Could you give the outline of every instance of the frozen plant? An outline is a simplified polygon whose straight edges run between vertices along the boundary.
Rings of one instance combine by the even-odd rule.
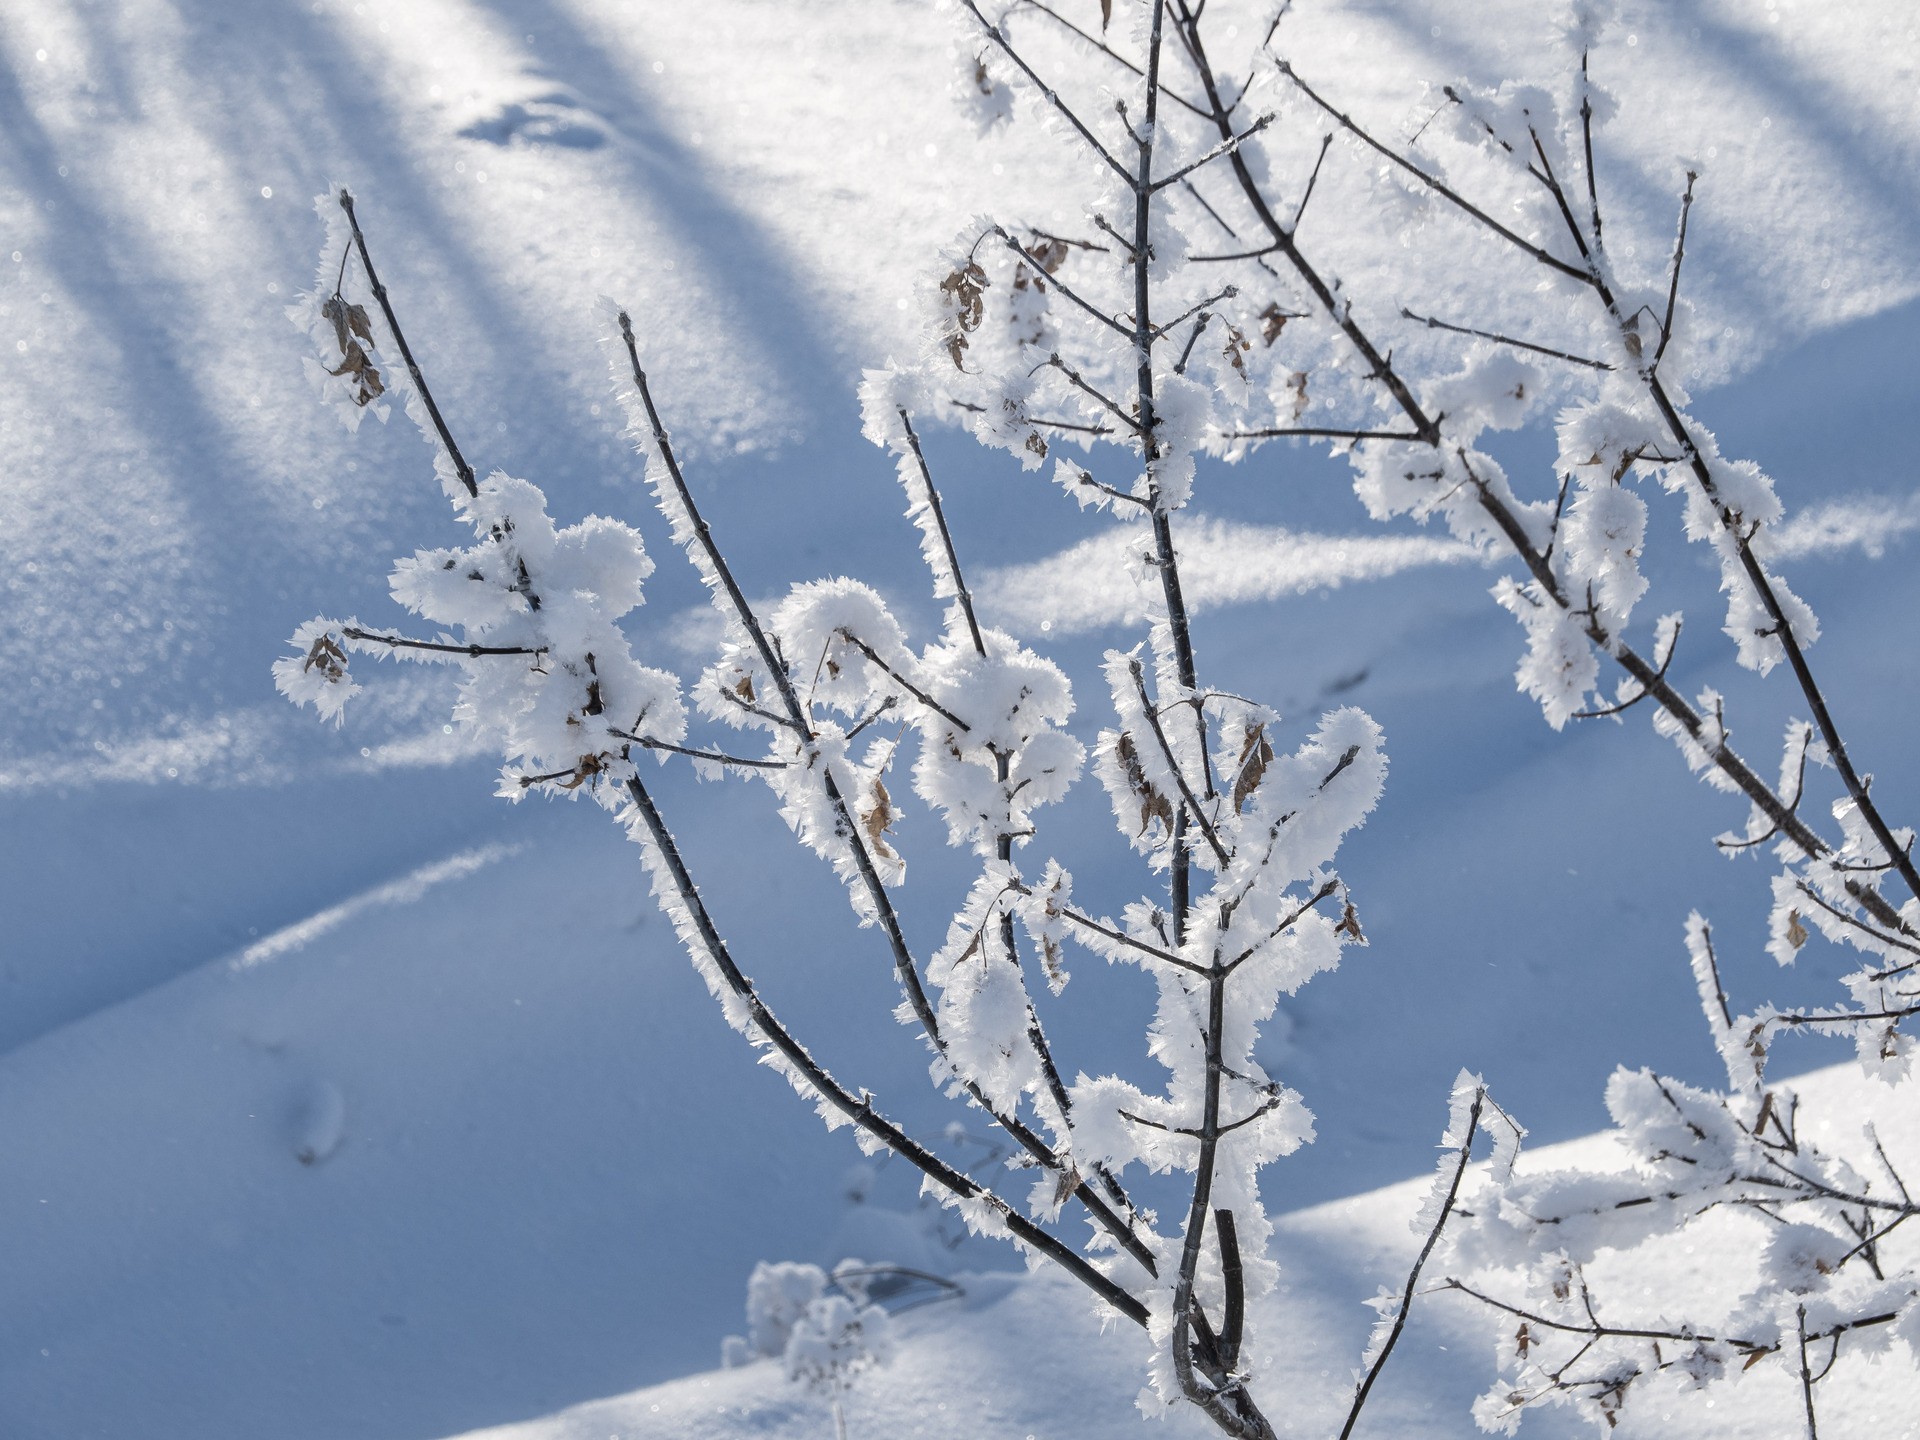
[[[1258,1031],[1278,1002],[1362,939],[1357,907],[1331,863],[1342,838],[1372,810],[1386,772],[1380,732],[1360,710],[1337,710],[1293,736],[1272,709],[1201,682],[1174,537],[1217,406],[1261,410],[1243,382],[1237,326],[1214,323],[1218,295],[1183,261],[1176,202],[1188,178],[1232,156],[1197,125],[1161,114],[1165,8],[1155,3],[1116,20],[1144,60],[1141,79],[1111,112],[1086,122],[1050,87],[1040,91],[1102,166],[1078,239],[983,220],[960,238],[928,284],[926,353],[869,377],[863,393],[868,435],[893,453],[939,596],[951,602],[940,633],[916,643],[874,589],[845,577],[802,584],[766,613],[749,603],[682,472],[624,312],[608,317],[616,383],[668,531],[705,580],[727,627],[718,655],[690,686],[634,657],[618,622],[641,600],[651,561],[637,531],[600,517],[562,527],[531,483],[471,467],[413,360],[345,190],[320,202],[328,226],[322,286],[295,314],[323,348],[321,381],[349,417],[374,398],[345,377],[375,371],[434,445],[441,483],[473,541],[401,559],[391,579],[395,599],[434,628],[423,636],[336,618],[309,622],[275,672],[285,692],[338,719],[358,654],[452,665],[461,673],[455,721],[499,748],[502,794],[591,796],[639,843],[656,895],[727,1017],[827,1119],[908,1160],[969,1225],[1054,1262],[1147,1336],[1152,1408],[1191,1402],[1230,1435],[1272,1435],[1255,1397],[1258,1299],[1276,1278],[1257,1172],[1311,1136],[1309,1111],[1253,1057]],[[770,1008],[735,957],[647,783],[643,752],[765,782],[784,821],[844,885],[857,925],[877,933],[940,1087],[1005,1133],[1027,1174],[1018,1193],[974,1177],[890,1120],[876,1095],[832,1076]],[[981,439],[1055,475],[1074,500],[1107,509],[1138,538],[1135,562],[1158,580],[1163,612],[1138,645],[1110,653],[1096,682],[1113,708],[1091,761],[1153,889],[1113,918],[1076,904],[1074,874],[1055,857],[1029,862],[1045,811],[1079,776],[1087,750],[1065,727],[1076,702],[1066,674],[977,615],[915,428],[915,413],[955,409]],[[1146,1047],[1167,1078],[1151,1090],[1056,1059],[1042,1004],[1068,986],[1074,949],[1148,971],[1161,997]],[[977,859],[977,879],[952,904],[946,944],[916,955],[899,909],[907,868],[893,820],[909,789]],[[966,7],[956,16],[986,85],[1028,74],[1004,33]],[[1133,1203],[1123,1172],[1135,1165],[1188,1176],[1189,1201],[1168,1225]],[[1102,441],[1073,462],[1053,453],[1060,436]],[[1090,1238],[1064,1234],[1069,1208],[1090,1221]],[[372,339],[364,293],[378,310],[385,337]],[[693,718],[733,739],[689,734]]]
[[[832,1126],[900,1156],[971,1226],[1055,1264],[1144,1336],[1145,1410],[1196,1407],[1225,1435],[1274,1437],[1261,1397],[1262,1297],[1278,1278],[1258,1178],[1313,1135],[1306,1103],[1254,1058],[1276,1004],[1364,939],[1359,908],[1332,862],[1379,797],[1387,763],[1379,728],[1351,707],[1302,725],[1203,680],[1177,544],[1207,455],[1250,461],[1277,438],[1331,442],[1352,457],[1361,496],[1379,514],[1439,515],[1460,539],[1520,561],[1495,592],[1528,637],[1519,680],[1555,725],[1649,701],[1691,766],[1753,808],[1737,847],[1776,846],[1776,952],[1791,955],[1816,931],[1869,957],[1831,1011],[1735,1013],[1703,979],[1733,1089],[1717,1096],[1644,1075],[1615,1082],[1615,1113],[1645,1157],[1631,1192],[1509,1173],[1520,1131],[1471,1075],[1460,1080],[1415,1264],[1380,1309],[1339,1434],[1353,1433],[1436,1254],[1461,1267],[1442,1286],[1528,1316],[1516,1376],[1479,1418],[1499,1425],[1536,1400],[1572,1400],[1610,1423],[1643,1375],[1712,1380],[1728,1355],[1798,1362],[1809,1430],[1823,1350],[1916,1330],[1911,1268],[1888,1267],[1890,1233],[1915,1210],[1903,1191],[1810,1152],[1761,1063],[1781,1028],[1852,1032],[1889,1077],[1904,1068],[1920,910],[1880,893],[1889,873],[1916,889],[1907,833],[1890,829],[1852,763],[1805,660],[1813,617],[1767,567],[1766,534],[1780,507],[1756,467],[1723,459],[1672,375],[1689,342],[1679,282],[1686,209],[1664,283],[1620,277],[1604,245],[1591,136],[1609,103],[1586,78],[1597,22],[1574,16],[1567,84],[1442,92],[1445,123],[1405,154],[1348,117],[1280,57],[1281,23],[1215,26],[1202,0],[956,1],[957,86],[984,125],[1036,113],[1084,162],[1088,188],[1061,215],[981,217],[956,235],[923,287],[923,348],[866,377],[865,433],[892,454],[945,618],[935,635],[913,638],[876,590],[846,576],[809,581],[765,609],[750,603],[689,486],[624,311],[606,317],[615,386],[667,531],[704,580],[725,627],[717,655],[690,683],[633,655],[622,628],[653,566],[637,530],[599,517],[561,526],[533,484],[470,466],[412,357],[345,190],[326,197],[322,279],[294,316],[321,349],[315,378],[349,421],[395,394],[434,447],[440,481],[472,541],[398,562],[391,590],[431,634],[324,618],[302,627],[275,672],[283,691],[338,721],[362,654],[456,667],[455,722],[499,751],[502,794],[591,797],[637,842],[658,900],[729,1021]],[[649,784],[646,751],[709,775],[758,778],[793,836],[822,860],[888,962],[939,1089],[1003,1136],[1026,1181],[978,1176],[892,1121],[878,1095],[828,1072],[760,994],[706,902]],[[1129,535],[1129,573],[1158,597],[1147,633],[1075,678],[978,615],[919,435],[926,423],[954,419]],[[1666,681],[1680,619],[1661,618],[1648,648],[1627,638],[1645,592],[1643,475],[1687,495],[1689,533],[1720,556],[1737,656],[1759,671],[1784,662],[1813,712],[1772,785],[1733,750],[1720,697],[1687,698]],[[1787,1238],[1768,1248],[1739,1330],[1675,1323],[1686,1344],[1602,1317],[1579,1247],[1633,1243],[1729,1205],[1773,1216]],[[1159,998],[1144,1050],[1165,1072],[1153,1087],[1119,1079],[1112,1057],[1065,1065],[1045,1026],[1085,955],[1143,969]],[[1097,863],[1103,892],[1131,849],[1143,883],[1116,916],[1087,908],[1072,865],[1042,842],[1046,813],[1089,765],[1111,803],[1120,843]],[[939,905],[947,939],[928,954],[907,940],[908,863],[896,822],[909,791],[975,861],[971,884]],[[1408,258],[1334,275],[1310,244],[1315,194],[1405,230]],[[1551,401],[1562,405],[1556,482],[1527,499],[1478,442]],[[1491,315],[1442,319],[1413,308],[1422,286],[1512,254],[1533,282],[1490,295]],[[1844,792],[1833,838],[1801,815],[1806,761],[1832,765]],[[825,1375],[860,1307],[786,1325]],[[1166,1220],[1134,1202],[1140,1168],[1181,1178],[1183,1201]],[[1506,1266],[1547,1298],[1520,1302],[1477,1286],[1472,1265]],[[1071,731],[1076,681],[1101,695],[1107,723],[1089,746]],[[1496,1140],[1495,1177],[1470,1182],[1468,1160],[1483,1133]],[[1626,674],[1612,706],[1591,701],[1603,664]],[[1529,1370],[1560,1336],[1574,1348],[1556,1370]]]
[[[748,1337],[729,1336],[723,1346],[723,1360],[731,1367],[758,1358],[780,1358],[788,1377],[829,1402],[839,1440],[846,1440],[845,1401],[854,1381],[868,1369],[892,1362],[893,1344],[888,1311],[869,1300],[866,1285],[872,1271],[858,1259],[838,1263],[831,1277],[818,1266],[802,1263],[757,1264],[749,1279],[747,1297]]]
[[[1471,1197],[1472,1224],[1451,1231],[1450,1263],[1519,1272],[1531,1298],[1516,1303],[1455,1275],[1444,1284],[1520,1321],[1504,1355],[1506,1373],[1476,1412],[1483,1425],[1509,1430],[1532,1404],[1572,1404],[1610,1428],[1638,1390],[1678,1381],[1694,1387],[1765,1362],[1786,1367],[1800,1388],[1805,1432],[1817,1434],[1816,1387],[1843,1353],[1878,1354],[1895,1338],[1920,1351],[1920,1275],[1897,1233],[1920,1209],[1872,1133],[1846,1158],[1810,1145],[1793,1091],[1765,1079],[1772,1040],[1790,1030],[1846,1037],[1870,1075],[1908,1085],[1920,995],[1920,889],[1911,831],[1888,821],[1848,748],[1808,658],[1819,624],[1770,562],[1782,509],[1770,480],[1753,462],[1733,459],[1689,412],[1684,377],[1698,373],[1700,338],[1681,281],[1698,170],[1683,173],[1671,248],[1647,266],[1609,247],[1601,161],[1614,101],[1593,78],[1607,54],[1607,7],[1579,0],[1560,18],[1561,73],[1543,83],[1439,86],[1420,111],[1412,142],[1387,142],[1285,58],[1282,11],[1230,71],[1209,52],[1202,2],[1167,0],[1192,87],[1181,104],[1211,124],[1230,162],[1189,180],[1215,228],[1220,294],[1248,296],[1228,335],[1249,334],[1255,304],[1265,328],[1228,358],[1269,396],[1297,393],[1296,412],[1279,425],[1215,421],[1202,438],[1210,452],[1241,461],[1275,438],[1327,440],[1351,459],[1359,496],[1377,516],[1439,517],[1458,539],[1520,562],[1493,595],[1521,623],[1528,645],[1515,678],[1553,724],[1618,716],[1644,701],[1693,772],[1748,805],[1745,825],[1715,842],[1730,855],[1772,846],[1771,956],[1790,964],[1815,937],[1854,956],[1834,1003],[1806,1009],[1733,1008],[1704,918],[1688,918],[1686,944],[1729,1089],[1714,1094],[1646,1072],[1617,1074],[1607,1101],[1635,1165],[1629,1173],[1507,1178]],[[1762,675],[1784,667],[1812,718],[1788,725],[1777,782],[1734,750],[1726,700],[1710,688],[1690,699],[1667,679],[1683,625],[1677,611],[1632,634],[1650,584],[1639,567],[1649,540],[1646,482],[1682,497],[1686,538],[1712,549],[1726,602],[1722,626],[1739,664]],[[1598,1254],[1663,1243],[1715,1211],[1764,1216],[1743,1290],[1711,1314],[1690,1291],[1659,1298],[1651,1314],[1610,1305],[1584,1269]],[[1303,225],[1311,198],[1334,188],[1375,208],[1382,229],[1399,230],[1405,254],[1335,279]],[[1528,499],[1480,444],[1487,433],[1516,427],[1552,404],[1560,450],[1551,481]],[[1092,49],[1119,84],[1135,63],[1047,5],[1015,6]],[[1485,314],[1435,316],[1423,300],[1469,269],[1497,278],[1470,291]],[[1284,120],[1255,137],[1246,97],[1269,94]],[[1810,786],[1832,773],[1831,830],[1809,817]],[[1601,693],[1603,668],[1622,672],[1611,698]],[[1270,177],[1303,176],[1292,195]]]

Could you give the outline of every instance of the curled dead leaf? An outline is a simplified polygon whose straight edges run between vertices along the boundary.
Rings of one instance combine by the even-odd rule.
[[[1144,835],[1157,819],[1170,835],[1174,827],[1174,809],[1168,798],[1156,790],[1146,776],[1135,744],[1129,732],[1121,732],[1115,746],[1115,755],[1122,767],[1128,786],[1141,803],[1141,816],[1139,834]]]
[[[886,837],[896,816],[890,802],[890,797],[882,780],[876,775],[873,779],[866,803],[861,806],[859,814],[861,826],[874,852],[887,860],[898,860],[898,854],[887,844]]]
[[[302,666],[303,673],[318,669],[328,683],[339,683],[347,678],[348,656],[330,634],[323,634],[313,642]]]
[[[331,375],[353,377],[355,403],[364,407],[385,391],[383,380],[369,353],[374,344],[369,319],[363,306],[348,303],[337,294],[322,303],[321,313],[332,325],[342,359],[340,365],[328,369]]]
[[[1303,417],[1309,407],[1308,384],[1308,371],[1293,371],[1287,387],[1292,393],[1290,420],[1297,421]]]
[[[1238,759],[1231,799],[1236,813],[1243,813],[1246,801],[1257,789],[1274,757],[1275,753],[1265,734],[1265,727],[1263,722],[1246,732]]]
[[[1346,903],[1341,921],[1335,928],[1336,933],[1343,933],[1348,935],[1354,943],[1364,946],[1368,943],[1359,923],[1354,905],[1350,901]]]
[[[1789,909],[1786,931],[1786,936],[1790,944],[1796,951],[1804,946],[1810,937],[1808,932],[1802,923],[1797,909]]]
[[[1227,327],[1227,337],[1223,352],[1226,359],[1243,380],[1248,378],[1244,355],[1251,349],[1251,341],[1239,328],[1229,323]]]
[[[1066,1200],[1080,1187],[1081,1177],[1077,1168],[1071,1166],[1059,1174],[1056,1183],[1052,1206],[1057,1209],[1065,1204]]]

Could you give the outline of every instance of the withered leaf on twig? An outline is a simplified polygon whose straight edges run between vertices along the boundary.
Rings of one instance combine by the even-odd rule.
[[[1810,937],[1808,932],[1802,923],[1797,909],[1789,909],[1786,936],[1790,944],[1796,951],[1804,946]]]
[[[1043,965],[1051,990],[1057,995],[1063,990],[1068,978],[1063,961],[1063,950],[1059,942],[1051,936],[1042,934],[1041,938]]]
[[[386,390],[381,376],[369,353],[374,344],[369,319],[365,308],[358,304],[349,304],[336,294],[324,302],[321,308],[322,317],[331,322],[342,357],[342,363],[328,372],[335,376],[351,376],[355,383],[354,401],[361,406],[369,404]]]
[[[1066,1200],[1077,1190],[1081,1182],[1081,1177],[1076,1167],[1069,1166],[1066,1170],[1060,1173],[1057,1178],[1053,1200],[1053,1205],[1056,1210],[1065,1204]]]
[[[1238,327],[1228,323],[1227,328],[1227,337],[1224,349],[1224,356],[1243,380],[1247,378],[1247,373],[1244,356],[1251,348],[1251,341]]]
[[[1359,923],[1354,905],[1350,901],[1346,903],[1341,921],[1335,928],[1336,933],[1346,933],[1357,944],[1365,946],[1367,942]]]
[[[328,683],[339,683],[347,677],[348,656],[330,634],[322,634],[313,642],[302,668],[304,673],[318,668]]]
[[[1265,734],[1263,722],[1246,732],[1237,765],[1237,770],[1231,798],[1236,813],[1242,813],[1247,800],[1259,786],[1275,753]]]
[[[1035,232],[1027,248],[1028,253],[1046,275],[1050,276],[1056,273],[1068,255],[1070,247],[1067,241],[1058,237]]]
[[[1297,421],[1303,417],[1309,407],[1308,384],[1308,371],[1293,371],[1288,386],[1293,395],[1290,420]]]
[[[1174,826],[1174,809],[1168,798],[1156,790],[1146,776],[1133,740],[1129,733],[1121,732],[1115,747],[1115,755],[1120,762],[1129,787],[1141,801],[1140,834],[1144,835],[1156,818],[1170,834]]]
[[[1286,324],[1293,316],[1281,309],[1277,302],[1269,304],[1259,315],[1261,322],[1261,337],[1266,346],[1271,347],[1280,336]]]
[[[876,775],[873,780],[868,803],[861,808],[860,817],[862,827],[873,850],[884,859],[897,860],[899,856],[888,844],[885,838],[895,818],[890,802],[890,797],[882,780]]]
[[[979,327],[984,317],[984,291],[989,283],[987,275],[977,262],[969,260],[965,265],[951,272],[941,283],[941,290],[954,306],[954,329],[946,336],[946,346],[956,368],[964,370],[963,355],[968,346],[967,336]]]
[[[354,401],[363,407],[383,393],[385,388],[378,370],[358,341],[348,341],[341,366],[330,369],[328,373],[334,376],[351,376],[355,382]]]
[[[363,305],[346,303],[341,295],[336,294],[323,302],[321,314],[332,323],[340,350],[345,353],[352,339],[357,338],[372,346],[373,338],[368,315]]]
[[[574,790],[590,781],[597,782],[597,778],[607,770],[609,765],[609,757],[603,754],[592,754],[580,758],[573,772],[559,782],[562,789]]]

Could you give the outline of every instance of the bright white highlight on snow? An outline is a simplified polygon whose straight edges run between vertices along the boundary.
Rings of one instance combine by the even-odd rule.
[[[245,971],[299,950],[370,908],[402,906],[418,901],[434,887],[464,877],[520,852],[524,845],[495,844],[460,852],[419,868],[398,879],[373,888],[254,942],[228,962],[230,970]]]
[[[1197,611],[1336,588],[1348,582],[1382,579],[1417,567],[1461,564],[1477,559],[1477,552],[1465,543],[1425,536],[1335,536],[1197,517],[1180,531],[1179,548],[1188,604]],[[1138,560],[1146,543],[1143,531],[1104,533],[1036,563],[985,571],[978,586],[984,606],[1019,633],[1073,634],[1107,626],[1136,625],[1152,616],[1159,583]],[[1121,579],[1123,571],[1132,573],[1132,585]]]

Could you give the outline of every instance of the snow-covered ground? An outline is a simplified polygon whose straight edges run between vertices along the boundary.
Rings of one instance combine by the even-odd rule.
[[[984,145],[946,103],[946,34],[917,3],[525,0],[15,0],[0,19],[0,477],[0,1267],[0,1434],[423,1439],[525,1420],[540,1435],[732,1433],[824,1424],[765,1368],[679,1380],[712,1364],[756,1260],[856,1254],[972,1271],[1009,1263],[994,1247],[940,1248],[897,1173],[872,1174],[727,1032],[649,901],[632,849],[576,806],[500,806],[428,679],[390,680],[341,731],[320,728],[273,696],[267,665],[313,612],[384,614],[388,557],[451,536],[418,439],[403,422],[346,437],[312,398],[282,306],[313,274],[315,192],[352,183],[420,358],[477,460],[538,479],[562,514],[621,513],[665,556],[635,646],[686,664],[708,641],[697,580],[672,564],[610,402],[591,302],[605,292],[632,306],[699,490],[755,591],[847,570],[929,617],[889,460],[857,439],[856,375],[910,343],[903,301],[931,254],[974,212],[1046,206],[1077,172],[1033,126]],[[1346,1375],[1384,1253],[1405,1243],[1402,1190],[1331,1202],[1423,1171],[1463,1064],[1548,1142],[1600,1127],[1602,1082],[1617,1062],[1714,1079],[1679,933],[1689,907],[1708,909],[1746,993],[1790,999],[1819,978],[1775,971],[1758,951],[1767,872],[1706,844],[1742,817],[1695,785],[1641,720],[1553,735],[1510,681],[1519,638],[1484,596],[1492,575],[1436,535],[1370,525],[1338,464],[1274,450],[1202,481],[1194,555],[1200,650],[1218,677],[1308,724],[1333,696],[1365,705],[1385,727],[1393,766],[1382,808],[1342,855],[1372,947],[1301,993],[1269,1058],[1319,1116],[1320,1141],[1271,1173],[1290,1236],[1315,1345],[1302,1404],[1332,1403],[1313,1370]],[[1613,159],[1623,200],[1663,245],[1677,157],[1705,166],[1690,258],[1726,376],[1697,406],[1731,452],[1761,459],[1801,517],[1788,573],[1826,622],[1816,656],[1844,724],[1896,814],[1920,812],[1911,727],[1920,675],[1899,617],[1916,612],[1920,484],[1907,442],[1920,259],[1916,21],[1896,0],[1629,5],[1630,46],[1607,56],[1627,114]],[[918,1129],[946,1124],[875,951],[794,943],[837,928],[842,903],[750,791],[661,779],[709,894],[798,1031]],[[855,1434],[956,1433],[1125,1433],[1138,1359],[1112,1336],[1043,1393],[984,1390],[963,1357],[1020,1354],[1090,1321],[1054,1280],[974,1279],[966,1303],[903,1320],[903,1357],[854,1401]],[[1434,4],[1303,4],[1291,45],[1358,110],[1396,122],[1420,79],[1497,75],[1540,47],[1533,3]],[[1049,556],[1102,542],[1077,515],[1011,530],[1000,521],[1035,482],[940,434],[929,447],[990,615],[1085,672],[1128,600],[1042,582]],[[1426,1351],[1398,1374],[1406,1433],[1464,1434],[1485,1359],[1437,1363],[1451,1321],[1423,1319]],[[1053,1024],[1069,1056],[1146,1013],[1145,990],[1087,967]],[[1682,686],[1726,689],[1770,738],[1781,709],[1700,646],[1675,663]],[[1674,544],[1649,565],[1699,607],[1716,582]],[[966,875],[929,857],[923,926]],[[1104,802],[1083,785],[1064,825],[1097,827]],[[852,1045],[851,1003],[880,1045]]]
[[[1023,1276],[964,1275],[965,1296],[911,1310],[892,1323],[899,1352],[892,1363],[856,1378],[845,1407],[852,1440],[909,1435],[952,1440],[1025,1435],[1037,1440],[1085,1440],[1127,1433],[1140,1423],[1130,1401],[1143,1363],[1143,1338],[1129,1329],[1102,1328],[1079,1287],[1049,1269]],[[1284,1219],[1277,1250],[1288,1277],[1261,1315],[1268,1336],[1284,1336],[1259,1363],[1262,1396],[1287,1417],[1288,1434],[1335,1434],[1345,1417],[1370,1315],[1352,1297],[1402,1283],[1420,1242],[1407,1223],[1419,1206],[1426,1182],[1410,1181],[1296,1212]],[[788,1380],[778,1360],[759,1360],[743,1367],[681,1378],[530,1421],[474,1433],[478,1440],[713,1440],[744,1435],[814,1440],[833,1433],[825,1401]],[[1359,1434],[1434,1439],[1473,1433],[1465,1413],[1486,1381],[1481,1368],[1515,1323],[1450,1294],[1429,1294],[1417,1301],[1413,1319],[1367,1411]],[[1682,1435],[1757,1437],[1791,1434],[1800,1396],[1792,1374],[1771,1365],[1714,1392],[1629,1400],[1613,1433],[1622,1439]],[[1901,1440],[1920,1433],[1920,1375],[1899,1355],[1838,1365],[1820,1393],[1820,1433]],[[1687,1244],[1612,1277],[1625,1294],[1671,1292],[1676,1270],[1684,1283],[1706,1288],[1751,1250],[1764,1220],[1728,1218]],[[1848,1068],[1809,1075],[1799,1085],[1807,1109],[1833,1117],[1808,1136],[1826,1144],[1842,1138],[1854,1115],[1885,1112],[1885,1090]],[[1526,1156],[1521,1169],[1609,1169],[1618,1159],[1608,1139],[1596,1137],[1551,1146]],[[1563,1411],[1531,1414],[1522,1432],[1539,1438],[1593,1433]],[[1920,1128],[1909,1113],[1885,1132],[1896,1153],[1920,1153]],[[1161,1434],[1201,1436],[1217,1433],[1203,1420],[1172,1417]]]

